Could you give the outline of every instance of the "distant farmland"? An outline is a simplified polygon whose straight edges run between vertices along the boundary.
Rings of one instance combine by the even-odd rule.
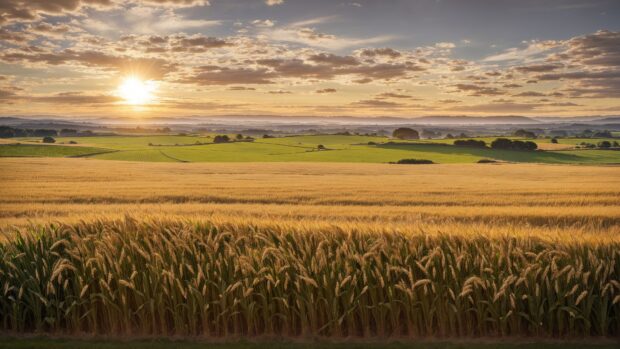
[[[213,138],[202,136],[119,136],[97,137],[58,137],[56,145],[43,145],[39,143],[40,139],[28,138],[11,141],[24,143],[20,145],[0,145],[0,157],[16,156],[51,157],[78,156],[109,160],[164,162],[340,162],[363,163],[386,163],[408,158],[424,159],[439,163],[473,163],[483,159],[494,159],[499,161],[568,164],[572,163],[595,164],[620,163],[620,152],[612,150],[582,149],[572,149],[581,142],[598,142],[604,139],[580,139],[574,138],[560,139],[558,144],[552,144],[549,139],[535,139],[539,147],[548,150],[532,152],[524,151],[512,151],[451,146],[452,140],[425,140],[406,142],[395,142],[385,137],[330,135],[317,135],[315,136],[297,136],[262,139],[258,138],[251,142],[236,142],[213,144]],[[496,138],[479,138],[489,143]],[[78,141],[76,145],[65,145],[71,141]],[[319,145],[323,146],[325,150],[318,150]]]

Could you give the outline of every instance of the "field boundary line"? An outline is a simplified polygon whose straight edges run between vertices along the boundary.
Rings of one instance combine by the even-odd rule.
[[[165,153],[161,150],[159,152],[164,156],[172,160],[183,163],[190,163],[191,161],[184,160],[176,158]]]

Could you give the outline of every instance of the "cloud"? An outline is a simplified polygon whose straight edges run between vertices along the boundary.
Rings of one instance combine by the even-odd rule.
[[[280,5],[284,3],[284,0],[265,0],[265,4],[267,4],[269,6],[273,6]]]
[[[501,95],[505,94],[505,92],[494,87],[490,87],[477,85],[473,84],[457,84],[453,86],[459,91],[462,92],[469,92],[471,96],[486,96]]]
[[[135,34],[152,34],[173,33],[183,30],[210,27],[220,25],[221,21],[217,20],[189,19],[184,16],[177,14],[173,9],[156,7],[142,6],[135,6],[124,12],[123,15],[124,23],[119,26],[128,28],[128,31]]]
[[[244,84],[270,84],[274,83],[272,80],[276,75],[263,68],[259,69],[239,68],[233,68],[214,66],[202,66],[194,69],[193,74],[180,79],[178,82],[183,83],[188,83],[202,85],[221,85]]]
[[[614,32],[606,30],[601,30],[589,35],[582,36],[571,39],[567,42],[569,47],[567,54],[571,59],[585,65],[590,65],[612,67],[620,67],[620,32]]]
[[[109,7],[114,5],[113,0],[2,0],[0,3],[0,23],[17,20],[22,21],[32,21],[40,18],[41,14],[58,15],[76,12],[83,7],[91,6],[94,7]]]
[[[501,53],[484,58],[482,62],[491,62],[514,61],[523,61],[530,60],[560,46],[561,42],[550,40],[546,41],[534,41],[528,42],[526,48],[509,48]]]
[[[90,95],[79,92],[63,92],[50,95],[18,95],[12,90],[0,89],[0,100],[11,102],[21,102],[34,103],[53,104],[76,105],[110,104],[121,102],[120,98],[115,96],[103,94],[96,94]],[[13,90],[19,90],[17,88],[13,88]]]
[[[398,108],[405,107],[406,105],[402,103],[393,102],[381,100],[371,99],[369,100],[362,100],[355,102],[351,103],[352,105],[365,107],[382,108]]]
[[[205,6],[210,6],[210,0],[143,0],[142,2],[144,3],[157,5],[161,5],[180,8],[186,7]]]
[[[316,54],[312,55],[307,59],[313,62],[321,64],[328,64],[334,66],[355,66],[360,65],[359,60],[352,56],[339,56],[334,54],[324,53]]]
[[[264,59],[256,61],[258,64],[272,68],[274,73],[280,77],[305,78],[331,79],[337,76],[350,75],[356,75],[361,79],[367,78],[372,81],[379,80],[387,80],[405,78],[411,72],[423,71],[425,69],[410,63],[401,63],[389,64],[389,63],[365,65],[357,64],[355,60],[347,57],[337,56],[328,54],[309,57],[323,64],[309,64],[303,60],[299,59]]]
[[[561,64],[533,64],[535,65],[522,66],[516,67],[515,70],[522,73],[529,73],[536,72],[534,73],[547,72],[554,71],[559,69],[563,67],[563,65]]]
[[[96,51],[86,51],[80,52],[68,49],[57,53],[49,53],[45,52],[28,54],[24,53],[7,53],[1,56],[0,59],[9,62],[24,62],[37,63],[49,65],[57,65],[76,64],[84,66],[100,68],[106,70],[111,70],[126,74],[137,75],[144,79],[161,79],[171,72],[176,71],[176,64],[168,62],[162,59],[152,58],[138,58],[123,56],[115,56]]]
[[[15,31],[11,31],[7,29],[0,28],[0,41],[2,41],[14,44],[21,44],[26,43],[34,39],[33,35],[23,32]]]
[[[110,104],[122,101],[119,97],[108,95],[86,95],[79,92],[62,92],[64,93],[59,93],[49,96],[42,96],[30,97],[24,98],[29,101],[41,103],[64,104]]]
[[[538,92],[532,91],[525,91],[527,92],[522,92],[518,94],[512,95],[515,97],[541,97],[546,96],[546,94]]]
[[[204,52],[210,49],[216,48],[220,48],[228,46],[232,46],[232,44],[225,40],[220,39],[213,37],[208,37],[198,34],[190,36],[180,35],[176,35],[170,38],[170,46],[172,51],[179,52]]]
[[[232,86],[228,88],[228,90],[235,91],[252,91],[256,90],[256,89],[252,87],[238,86]]]
[[[499,113],[510,113],[529,112],[534,110],[541,105],[537,104],[525,103],[513,103],[508,102],[504,103],[493,103],[472,105],[460,106],[453,107],[451,110],[457,111],[476,112]]]
[[[360,52],[361,57],[362,56],[371,57],[379,57],[377,56],[385,57],[394,58],[392,59],[402,56],[401,52],[395,50],[391,48],[376,48],[374,49],[365,49]]]
[[[256,20],[252,21],[252,24],[257,27],[273,27],[275,24],[275,22],[271,20],[267,19],[263,20]]]
[[[315,92],[319,94],[334,93],[338,92],[337,91],[336,89],[332,88],[324,88],[326,89],[322,89],[315,91]]]
[[[319,32],[309,25],[317,24],[334,19],[333,15],[327,17],[321,17],[299,22],[295,22],[283,27],[275,28],[266,28],[260,33],[274,41],[303,44],[308,46],[334,50],[363,46],[385,42],[393,40],[395,37],[391,35],[385,35],[366,38],[341,37],[331,34]]]
[[[620,69],[615,71],[583,71],[562,73],[544,74],[536,76],[537,79],[545,81],[554,80],[560,80],[564,79],[569,80],[594,79],[607,79],[620,78]]]
[[[176,34],[171,36],[149,35],[140,35],[142,36],[132,35],[122,36],[120,40],[122,48],[138,49],[140,51],[148,53],[161,53],[165,52],[182,53],[203,53],[214,49],[233,46],[233,43],[223,39],[205,36],[201,34],[188,35],[184,34]]]
[[[378,94],[376,97],[376,99],[386,99],[390,98],[403,99],[409,99],[414,98],[410,95],[407,95],[389,92],[385,92],[385,93]]]
[[[11,90],[4,88],[0,88],[0,101],[8,101],[16,99],[18,97],[16,93],[12,90]]]

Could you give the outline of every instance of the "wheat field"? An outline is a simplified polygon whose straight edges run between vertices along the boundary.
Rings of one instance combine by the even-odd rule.
[[[0,159],[0,231],[0,328],[10,332],[88,333],[126,335],[229,337],[233,336],[422,337],[532,336],[547,337],[620,336],[620,171],[615,167],[491,164],[444,165],[276,164],[191,164],[121,163],[82,159]]]

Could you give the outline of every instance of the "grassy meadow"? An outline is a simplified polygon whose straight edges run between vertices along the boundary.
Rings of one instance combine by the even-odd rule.
[[[401,166],[385,164],[276,163],[210,163],[206,164],[113,162],[91,159],[0,158],[1,208],[0,286],[4,295],[0,301],[0,328],[9,333],[92,334],[120,336],[176,336],[196,338],[401,338],[409,340],[416,338],[617,338],[620,332],[620,173],[614,166],[573,166],[534,164],[452,164]]]
[[[453,139],[426,140],[391,143],[388,137],[333,135],[316,135],[269,138],[258,138],[251,142],[212,143],[213,138],[205,136],[176,136],[154,135],[145,136],[58,137],[55,145],[42,145],[39,138],[20,138],[14,140],[23,143],[19,145],[0,145],[0,157],[13,156],[31,156],[50,157],[83,156],[99,159],[112,160],[155,162],[326,162],[381,163],[393,162],[406,158],[426,159],[439,163],[474,163],[482,159],[494,159],[499,161],[568,164],[576,163],[585,164],[597,164],[620,163],[620,152],[611,150],[586,149],[574,149],[576,144],[583,142],[599,142],[607,139],[588,139],[570,138],[560,139],[558,144],[552,144],[549,139],[535,139],[543,151],[531,152],[473,148],[452,146]],[[489,144],[495,137],[481,138]],[[317,145],[322,145],[327,149],[319,151]],[[76,145],[67,145],[71,141],[78,141]]]

